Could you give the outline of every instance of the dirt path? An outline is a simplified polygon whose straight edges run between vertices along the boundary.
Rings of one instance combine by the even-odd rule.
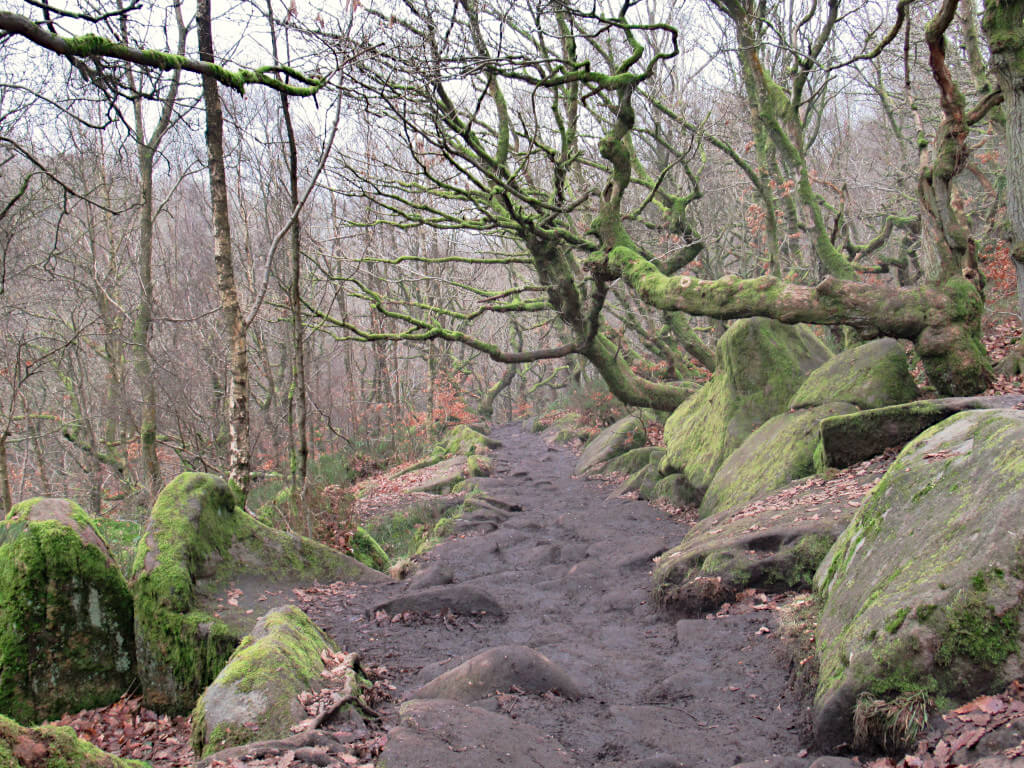
[[[371,663],[389,667],[398,702],[424,683],[483,650],[500,645],[522,644],[541,652],[567,672],[586,693],[578,702],[553,696],[519,695],[492,697],[476,705],[506,713],[553,736],[581,766],[672,765],[723,767],[776,754],[794,756],[802,747],[803,715],[799,701],[786,687],[786,671],[776,640],[756,630],[772,620],[768,612],[675,623],[647,604],[652,557],[681,540],[685,528],[643,502],[605,498],[608,492],[599,483],[572,479],[573,455],[511,425],[493,432],[504,445],[494,452],[494,475],[481,483],[488,495],[514,508],[504,521],[481,522],[474,531],[440,545],[427,555],[425,566],[449,567],[456,583],[485,590],[504,608],[506,619],[431,618],[394,623],[366,617],[365,611],[408,590],[404,583],[361,588],[349,596],[327,597],[310,608],[314,618],[347,650],[357,650]]]

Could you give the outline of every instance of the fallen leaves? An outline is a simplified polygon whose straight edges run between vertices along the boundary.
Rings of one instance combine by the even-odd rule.
[[[981,696],[943,715],[946,731],[919,742],[916,752],[901,759],[885,758],[871,762],[869,768],[943,768],[970,763],[987,756],[997,756],[1012,760],[1020,758],[1024,753],[1024,742],[1003,750],[983,749],[977,755],[965,751],[977,747],[986,735],[1004,728],[1017,720],[1024,719],[1024,686],[1018,681],[1013,681],[1003,694]]]
[[[143,707],[139,697],[124,697],[108,707],[86,710],[73,715],[66,715],[54,724],[72,727],[79,736],[103,750],[120,757],[147,761],[155,768],[171,768],[193,765],[194,757],[190,744],[191,728],[187,718],[161,715]]]

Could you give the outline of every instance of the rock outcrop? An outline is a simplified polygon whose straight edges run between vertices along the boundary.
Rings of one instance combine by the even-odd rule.
[[[1024,596],[1024,410],[976,410],[959,414],[929,429],[907,445],[823,561],[814,582],[824,604],[817,633],[820,676],[814,707],[814,723],[819,744],[827,749],[853,740],[854,713],[860,703],[888,702],[912,695],[959,700],[998,688],[1021,673],[1021,609]],[[859,744],[869,744],[873,735],[858,732]]]
[[[872,409],[908,402],[918,397],[918,391],[909,370],[903,345],[895,339],[882,338],[843,351],[810,373],[788,403],[790,409],[810,408],[832,402],[846,402],[860,409]]]
[[[299,694],[323,687],[324,662],[321,655],[324,650],[335,651],[334,644],[294,605],[271,610],[257,622],[251,634],[245,637],[211,685],[207,687],[192,713],[192,746],[197,755],[203,757],[220,750],[255,741],[290,737],[292,726],[306,718],[306,711],[298,699]]]
[[[806,327],[787,325],[763,317],[736,321],[719,341],[717,348],[718,367],[709,381],[670,416],[665,427],[666,454],[659,468],[663,475],[677,473],[682,476],[677,495],[678,501],[698,505],[719,468],[750,434],[770,418],[786,410],[789,402],[809,373],[832,357],[827,348]]]
[[[737,507],[769,494],[793,480],[808,476],[815,473],[814,454],[819,438],[819,425],[823,418],[856,411],[855,406],[844,402],[831,402],[781,414],[770,419],[746,439],[740,447],[729,456],[715,475],[702,500],[700,511],[702,518],[718,511]]]
[[[33,499],[17,504],[0,526],[0,712],[28,723],[61,717],[65,712],[111,704],[130,688],[135,678],[135,657],[132,598],[121,573],[91,518],[77,505],[64,499]]]
[[[946,398],[923,400],[830,417],[823,420],[820,426],[821,440],[816,459],[823,467],[844,468],[874,456],[889,448],[902,446],[928,428],[958,413],[969,410],[1019,407],[1024,401],[1024,395],[1000,395],[983,397]]]
[[[644,423],[637,416],[628,416],[619,420],[596,435],[587,443],[575,466],[574,474],[579,476],[587,474],[599,469],[608,461],[632,449],[637,449],[645,444],[647,437]]]
[[[264,526],[240,508],[230,487],[221,478],[201,473],[184,473],[173,480],[159,495],[136,554],[131,583],[135,601],[135,629],[139,676],[146,706],[174,715],[188,713],[204,688],[214,679],[255,619],[250,606],[275,607],[274,600],[255,602],[258,593],[277,593],[277,601],[289,600],[292,586],[308,585],[314,581],[382,581],[388,578],[350,558],[313,541]],[[239,596],[224,597],[231,590]]]
[[[489,649],[475,656],[427,683],[413,694],[416,699],[449,699],[467,703],[493,695],[497,692],[516,689],[522,692],[540,694],[551,690],[568,699],[577,699],[582,695],[579,686],[563,670],[542,654],[528,647],[519,645],[508,645]]]

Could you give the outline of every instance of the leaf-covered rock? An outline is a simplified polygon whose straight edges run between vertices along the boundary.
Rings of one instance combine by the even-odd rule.
[[[820,679],[814,706],[814,722],[819,743],[826,749],[851,740],[854,710],[861,695],[880,701],[895,700],[910,694],[965,699],[997,688],[1019,673],[1021,604],[1024,597],[1024,412],[1017,410],[972,410],[941,422],[907,445],[821,564],[814,582],[824,602],[818,633]]]
[[[121,572],[90,517],[76,503],[61,499],[34,499],[17,504],[0,526],[0,712],[30,723],[59,717],[66,712],[110,704],[131,687],[135,677],[135,654],[132,598]]]
[[[635,416],[628,416],[619,420],[596,435],[587,443],[575,466],[574,475],[584,475],[598,469],[611,459],[633,449],[642,447],[647,440],[646,429],[642,421]]]
[[[837,355],[810,373],[789,402],[790,409],[808,408],[831,402],[847,402],[861,409],[878,408],[908,402],[917,398],[918,391],[910,372],[902,345],[894,339],[882,338],[847,350]]]
[[[109,754],[77,736],[71,727],[46,725],[33,728],[25,727],[0,714],[0,765],[4,768],[35,767],[72,768],[149,768],[149,764],[143,761],[122,759]]]
[[[755,499],[769,494],[793,480],[815,474],[814,453],[819,437],[819,424],[823,418],[856,411],[855,407],[845,402],[830,402],[825,404],[775,416],[759,427],[728,457],[714,477],[703,498],[700,508],[701,516],[707,516],[719,511],[743,505]]]
[[[718,469],[754,430],[773,416],[786,410],[790,399],[810,372],[832,357],[827,348],[805,327],[787,325],[763,318],[750,318],[736,321],[719,341],[717,351],[718,367],[709,381],[670,416],[665,427],[666,455],[660,467],[662,474],[681,473],[689,491],[680,497],[687,503],[698,505]]]

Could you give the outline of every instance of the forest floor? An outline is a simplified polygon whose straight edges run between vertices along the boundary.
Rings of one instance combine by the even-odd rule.
[[[688,766],[716,768],[776,754],[796,756],[804,746],[807,714],[798,696],[788,688],[789,664],[776,637],[770,606],[701,619],[673,622],[649,604],[651,558],[682,540],[686,523],[641,501],[609,497],[603,484],[571,477],[575,458],[568,448],[549,446],[538,436],[509,425],[492,432],[503,445],[493,452],[494,476],[479,481],[486,495],[513,509],[507,520],[488,531],[467,533],[443,543],[427,554],[421,567],[449,568],[457,583],[488,592],[506,613],[505,619],[375,614],[374,607],[404,592],[404,583],[328,590],[305,601],[304,608],[345,650],[358,651],[366,662],[386,666],[396,703],[442,672],[491,647],[520,643],[542,653],[573,677],[585,695],[577,701],[505,691],[477,705],[508,714],[554,737],[582,766],[621,765],[653,756],[671,757]]]
[[[372,586],[316,585],[295,592],[302,607],[347,651],[358,651],[365,666],[379,677],[373,691],[391,690],[389,701],[374,700],[383,722],[353,742],[350,765],[371,766],[398,719],[397,706],[428,680],[491,647],[524,644],[546,655],[574,678],[585,694],[577,701],[505,691],[476,705],[510,715],[556,738],[581,766],[725,766],[772,756],[803,757],[809,739],[807,701],[792,687],[793,681],[814,674],[798,665],[812,661],[810,637],[792,637],[793,621],[787,622],[788,648],[784,648],[776,617],[799,615],[809,596],[752,595],[705,618],[675,621],[649,604],[651,559],[683,538],[691,521],[678,510],[659,509],[637,500],[608,497],[615,484],[571,477],[576,458],[569,448],[551,445],[511,424],[493,430],[502,446],[493,452],[493,476],[478,480],[487,496],[512,509],[504,520],[463,532],[425,554],[419,568],[449,570],[457,584],[475,587],[495,596],[506,618],[374,613],[374,607],[409,590],[408,582]],[[66,715],[60,722],[111,753],[148,760],[156,768],[192,765],[188,721],[143,710],[137,698],[127,698],[109,707]],[[988,711],[996,699],[987,696],[946,716],[956,726],[930,734],[917,753],[898,763],[902,766],[947,766],[966,735],[974,740],[1004,723]],[[888,455],[827,478],[814,478],[757,504],[816,505],[833,497],[849,505],[853,488],[865,494],[892,458]],[[1024,718],[1024,689],[1016,688],[994,708]],[[263,759],[231,759],[230,766],[296,766],[287,753]],[[996,380],[987,395],[1024,391],[1022,377]],[[877,760],[873,765],[892,766],[897,761]]]

